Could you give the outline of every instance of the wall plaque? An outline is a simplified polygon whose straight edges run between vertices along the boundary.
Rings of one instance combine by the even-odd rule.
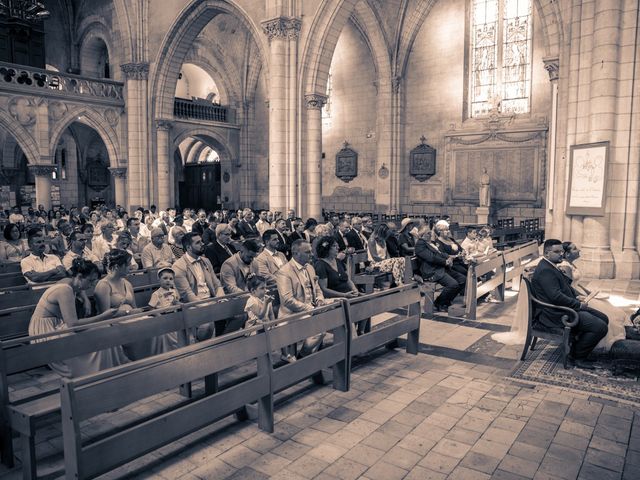
[[[607,169],[609,141],[596,143],[571,146],[570,169],[568,196],[566,212],[569,215],[579,215],[604,216],[605,212],[606,187],[607,183]]]
[[[348,142],[345,141],[341,150],[336,154],[336,176],[346,183],[354,179],[357,175],[357,152],[350,148]]]
[[[436,150],[430,146],[426,144],[426,139],[423,135],[420,139],[422,143],[410,151],[410,175],[417,179],[419,182],[424,182],[436,173]]]

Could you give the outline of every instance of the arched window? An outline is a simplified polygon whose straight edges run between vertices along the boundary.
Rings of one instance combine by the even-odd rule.
[[[471,0],[472,4],[471,14],[469,95],[470,117],[480,117],[492,112],[521,114],[529,112],[530,108],[532,40],[532,9],[531,0]]]

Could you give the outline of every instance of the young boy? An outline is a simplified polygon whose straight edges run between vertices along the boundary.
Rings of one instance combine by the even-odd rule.
[[[169,266],[165,267],[161,267],[158,271],[157,275],[160,282],[160,288],[154,291],[149,301],[149,306],[156,308],[163,308],[179,304],[180,302],[178,293],[175,287],[174,281],[175,273]]]

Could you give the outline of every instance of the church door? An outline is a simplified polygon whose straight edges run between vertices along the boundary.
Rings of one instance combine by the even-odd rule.
[[[194,165],[188,165],[184,167],[184,182],[180,182],[180,186],[179,195],[181,208],[203,208],[208,211],[216,210],[221,208],[221,174],[220,163],[212,163],[214,164]]]

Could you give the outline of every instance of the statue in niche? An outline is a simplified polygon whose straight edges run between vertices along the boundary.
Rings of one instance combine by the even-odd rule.
[[[491,207],[491,193],[490,178],[487,172],[487,168],[483,168],[483,172],[480,178],[479,195],[479,207]]]

